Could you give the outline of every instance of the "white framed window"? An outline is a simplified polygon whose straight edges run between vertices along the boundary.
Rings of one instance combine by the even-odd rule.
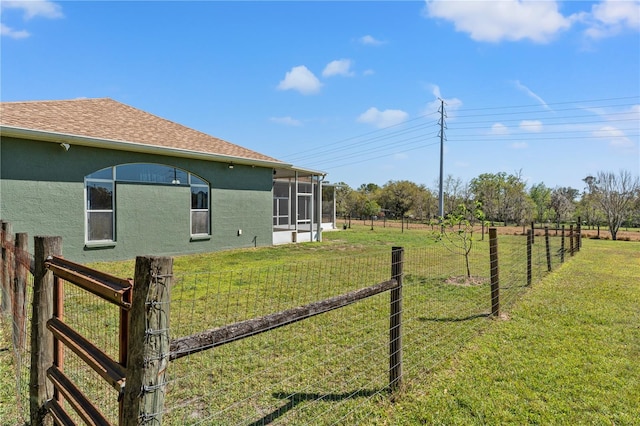
[[[182,186],[190,186],[191,193],[189,209],[190,215],[190,236],[195,237],[210,236],[210,186],[207,181],[188,172],[174,167],[159,164],[147,163],[130,163],[106,168],[85,176],[85,243],[112,243],[116,241],[115,228],[115,188],[117,182],[137,183],[161,185]]]
[[[112,167],[98,171],[85,177],[85,240],[88,242],[110,242],[115,241],[115,212],[114,208],[115,190],[115,186]]]
[[[210,235],[210,217],[209,184],[195,175],[189,174],[189,181],[191,190],[190,227],[192,236],[203,236]]]

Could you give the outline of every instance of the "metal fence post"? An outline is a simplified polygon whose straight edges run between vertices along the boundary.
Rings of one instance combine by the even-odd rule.
[[[564,263],[565,257],[565,227],[566,226],[562,225],[561,240],[561,249],[560,251],[561,263]]]
[[[573,225],[570,225],[569,230],[569,239],[570,249],[569,247],[570,256],[574,256],[574,229]]]
[[[34,241],[34,280],[31,327],[31,359],[29,389],[30,395],[30,417],[32,425],[43,425],[47,411],[45,407],[45,403],[49,397],[53,395],[53,385],[46,379],[46,370],[53,365],[53,336],[46,326],[46,322],[53,316],[53,296],[54,278],[53,273],[45,267],[45,262],[49,256],[62,256],[62,237],[35,236]]]
[[[126,426],[151,425],[161,425],[166,387],[166,373],[169,362],[169,307],[173,259],[166,257],[137,257],[136,261],[132,305],[130,313],[129,337],[125,389],[122,398],[122,407],[120,424]]]
[[[549,230],[548,226],[545,226],[545,239],[546,255],[547,267],[547,271],[550,272],[552,271],[551,257],[550,244],[549,234]]]
[[[500,309],[499,292],[499,271],[498,252],[497,229],[494,227],[489,228],[489,240],[490,256],[491,302],[491,315],[496,317],[499,316]]]
[[[389,374],[390,390],[393,391],[399,388],[402,382],[402,295],[403,273],[404,251],[403,247],[393,247],[392,251],[391,278],[397,281],[398,286],[390,291],[390,307],[391,311],[390,316],[390,359]]]
[[[527,286],[530,286],[532,282],[532,251],[533,237],[533,233],[530,229],[527,232]]]

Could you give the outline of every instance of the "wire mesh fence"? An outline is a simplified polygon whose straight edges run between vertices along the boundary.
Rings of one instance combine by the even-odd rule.
[[[14,392],[9,411],[13,418],[7,420],[11,422],[10,424],[26,424],[29,420],[29,390],[31,350],[30,346],[31,334],[30,326],[31,322],[31,310],[27,308],[24,320],[17,322],[15,317],[9,311],[0,316],[0,327],[2,327],[2,335],[6,337],[4,342],[2,342],[2,346],[7,345],[7,350],[11,351],[10,356]],[[25,298],[25,305],[30,308],[33,295],[33,276],[29,273],[26,287]],[[22,344],[18,344],[12,336],[17,328],[23,326],[24,340]]]
[[[390,293],[384,292],[335,310],[243,339],[221,344],[172,361],[168,367],[162,423],[174,425],[352,424],[364,422],[384,406],[389,397]],[[391,246],[374,246],[361,253],[338,255],[314,261],[284,263],[264,268],[234,268],[215,264],[210,271],[174,274],[171,285],[170,314],[170,338],[174,339],[310,304],[389,280],[391,272]],[[404,253],[402,303],[402,380],[405,387],[417,382],[489,324],[492,311],[489,241],[478,241],[468,255],[434,245],[407,248]],[[529,285],[528,275],[536,282],[561,263],[564,254],[562,238],[551,236],[547,245],[544,234],[528,246],[526,236],[499,237],[500,305],[503,312],[507,311]],[[64,318],[66,322],[114,359],[118,358],[118,309],[81,289],[65,284]],[[71,352],[67,350],[64,360],[65,372],[99,408],[111,424],[118,424],[118,394]],[[28,421],[29,347],[14,352],[16,377],[16,403],[23,408],[16,423]]]

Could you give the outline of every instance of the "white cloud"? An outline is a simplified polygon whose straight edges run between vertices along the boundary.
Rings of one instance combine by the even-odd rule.
[[[377,39],[370,35],[365,35],[359,39],[360,44],[376,46],[384,44],[384,42]]]
[[[508,128],[504,125],[501,123],[496,123],[492,125],[491,129],[490,134],[495,135],[506,135],[510,133]]]
[[[520,81],[516,80],[514,83],[517,88],[522,91],[530,97],[535,100],[539,102],[542,106],[551,111],[551,109],[545,101],[539,96],[531,90],[526,86],[521,83]]]
[[[472,39],[486,42],[515,41],[527,39],[540,43],[545,43],[551,40],[555,34],[569,28],[577,16],[564,17],[559,11],[557,1],[551,1],[491,0],[475,1],[426,0],[425,14],[429,17],[442,19],[453,22],[457,31],[469,33]]]
[[[528,144],[525,142],[515,142],[511,144],[511,148],[514,149],[519,150],[528,148]]]
[[[25,30],[15,30],[5,25],[0,23],[0,33],[2,36],[6,36],[11,38],[18,39],[26,38],[30,36],[29,32]]]
[[[375,74],[375,71],[372,69],[368,69],[363,72],[364,77],[365,76],[367,76]]]
[[[629,139],[623,131],[615,127],[611,126],[604,126],[599,129],[594,131],[593,134],[596,137],[605,139],[609,140],[609,145],[615,148],[630,148],[634,147],[634,143]]]
[[[274,123],[280,124],[288,126],[301,126],[302,122],[289,116],[284,116],[286,117],[271,117],[269,120]]]
[[[23,20],[29,20],[35,17],[41,17],[51,19],[55,19],[64,17],[61,7],[56,3],[49,1],[16,1],[4,0],[0,2],[0,12],[6,10],[17,10],[23,12]],[[22,39],[30,37],[31,34],[26,30],[21,30],[15,29],[0,22],[0,35],[4,37],[9,37],[15,39]],[[5,15],[1,13],[0,15]]]
[[[543,125],[541,121],[537,120],[522,120],[519,125],[522,130],[529,132],[533,132],[537,133],[542,131]]]
[[[39,1],[11,1],[3,0],[0,4],[2,9],[17,9],[23,11],[24,15],[24,19],[28,20],[37,17],[42,17],[51,19],[55,19],[64,17],[61,8],[58,4],[47,0]]]
[[[457,98],[443,98],[439,86],[432,84],[430,88],[433,95],[436,99],[433,101],[428,103],[423,111],[423,115],[432,114],[440,109],[441,105],[441,98],[444,102],[445,106],[445,110],[448,118],[453,118],[453,112],[458,109],[462,106],[462,101]]]
[[[286,73],[285,78],[281,81],[277,87],[280,90],[296,90],[305,95],[314,94],[319,92],[322,85],[316,76],[304,65],[294,67],[288,72]]]
[[[401,110],[395,110],[389,109],[381,111],[374,107],[371,107],[357,118],[357,121],[363,123],[371,124],[378,128],[384,128],[399,124],[407,120],[408,114]]]
[[[350,59],[341,59],[339,60],[335,60],[326,65],[322,73],[322,77],[329,77],[338,75],[347,76],[353,76],[355,73],[351,70],[352,62]]]
[[[590,22],[590,26],[586,31],[586,35],[594,39],[610,36],[617,34],[626,28],[638,31],[640,28],[640,0],[623,1],[617,0],[606,0],[592,6],[591,14],[585,19]]]

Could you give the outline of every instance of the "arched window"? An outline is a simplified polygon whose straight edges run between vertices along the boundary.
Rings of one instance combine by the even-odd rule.
[[[179,186],[189,186],[191,190],[190,211],[190,228],[192,237],[205,236],[210,235],[210,187],[207,181],[189,172],[173,167],[159,164],[145,163],[130,163],[106,168],[85,176],[85,239],[87,243],[115,242],[115,182],[123,182]]]

